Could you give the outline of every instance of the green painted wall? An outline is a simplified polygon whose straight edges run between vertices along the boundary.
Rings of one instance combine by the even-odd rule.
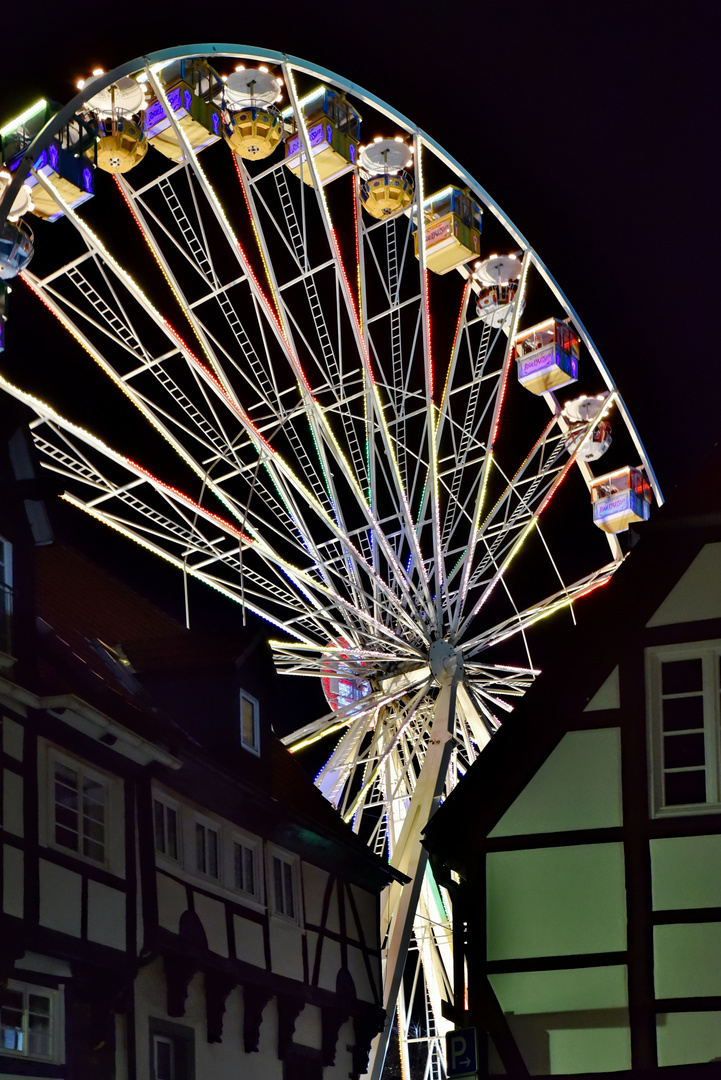
[[[706,923],[661,925],[654,928],[655,979],[655,991],[658,998],[667,998],[712,995],[721,995],[721,922]]]
[[[678,837],[652,839],[650,843],[652,869],[653,905],[656,910],[682,908],[721,907],[721,835]]]
[[[626,917],[623,848],[621,843],[596,844],[491,853],[487,854],[487,923],[489,960],[623,950],[626,946]]]
[[[657,1041],[659,1066],[668,1066],[701,1063],[721,1059],[721,1012],[716,1011],[661,1014],[657,1017]]]
[[[620,826],[622,821],[620,729],[615,728],[568,732],[503,816],[489,835],[495,837],[534,833]]]
[[[569,1074],[607,1070],[629,1069],[631,1065],[630,1033],[627,1006],[627,977],[624,965],[551,971],[493,974],[490,979],[531,1074]],[[501,1073],[500,1061],[493,1053],[489,1060],[492,1072]]]
[[[721,542],[705,545],[646,625],[652,627],[721,617]]]
[[[611,965],[600,967],[591,967],[545,971],[534,971],[490,974],[489,979],[504,1012],[527,1014],[589,1010],[624,1009],[628,1005],[627,984],[627,970],[625,966]]]

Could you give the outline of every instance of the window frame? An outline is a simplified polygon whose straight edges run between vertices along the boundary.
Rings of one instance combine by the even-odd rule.
[[[183,855],[183,818],[182,807],[178,802],[157,789],[151,789],[153,837],[155,856],[161,860],[165,860],[171,866],[175,868],[182,867],[184,862]],[[176,814],[176,836],[177,856],[174,857],[166,851],[160,850],[157,846],[155,808],[156,802],[163,807],[163,820],[164,840],[167,840],[167,810]]]
[[[92,866],[105,868],[112,871],[111,837],[107,822],[114,816],[114,783],[118,780],[102,772],[82,760],[72,757],[49,745],[47,758],[48,764],[48,808],[49,826],[48,847],[78,859]],[[105,797],[104,806],[103,835],[103,860],[85,854],[81,849],[82,832],[78,830],[78,847],[74,849],[56,840],[56,814],[57,806],[55,794],[56,772],[56,765],[61,765],[76,772],[80,780],[87,778],[94,780],[102,785]]]
[[[12,1059],[57,1064],[64,1063],[63,1016],[63,999],[62,988],[56,989],[41,985],[9,979],[2,989],[23,994],[23,1034],[27,1043],[29,1008],[29,995],[45,997],[49,1002],[50,1055],[31,1054],[24,1049],[19,1051],[4,1047],[0,1041],[0,1061],[6,1056]]]
[[[693,642],[688,641],[647,648],[645,654],[648,747],[650,766],[650,801],[651,816],[655,818],[713,813],[721,811],[721,639],[713,639]],[[699,659],[702,663],[702,687],[700,695],[703,702],[704,768],[707,798],[704,802],[668,805],[665,801],[665,787],[662,670],[663,663]]]
[[[241,746],[247,751],[260,758],[260,736],[259,713],[259,701],[242,688],[239,691],[239,730]],[[244,738],[243,729],[243,701],[247,701],[252,705],[253,713],[254,742],[251,746]]]
[[[221,824],[195,811],[192,816],[193,824],[191,841],[194,855],[193,860],[194,873],[201,879],[214,882],[221,887],[224,883],[223,873],[224,867],[222,846],[223,830]],[[198,827],[205,829],[204,850],[206,866],[208,861],[207,833],[212,832],[216,838],[216,850],[217,874],[214,875],[198,866]]]
[[[302,925],[301,895],[300,882],[300,861],[297,855],[292,854],[269,843],[266,850],[266,887],[268,911],[272,915],[294,925]],[[282,865],[289,868],[294,910],[292,915],[284,910],[285,900],[282,905],[277,904],[274,860],[278,860]],[[284,875],[283,884],[289,879]]]
[[[148,1059],[150,1080],[157,1080],[156,1063],[156,1039],[169,1043],[172,1047],[173,1059],[173,1069],[177,1080],[195,1080],[195,1031],[193,1027],[150,1016],[148,1020]]]
[[[262,840],[233,828],[229,835],[230,853],[227,863],[229,880],[225,881],[225,886],[244,899],[252,901],[258,904],[262,904],[263,872]],[[252,891],[238,886],[236,882],[236,844],[252,852],[253,860],[254,887]]]

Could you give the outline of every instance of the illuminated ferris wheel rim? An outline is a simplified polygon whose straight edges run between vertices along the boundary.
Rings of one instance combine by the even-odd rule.
[[[495,316],[485,322],[477,306],[471,307],[472,292],[487,282],[470,280],[468,264],[455,264],[461,276],[448,276],[457,283],[465,278],[456,336],[461,326],[467,337],[465,367],[450,359],[443,397],[439,406],[427,381],[419,392],[415,385],[399,387],[388,356],[371,354],[369,341],[382,353],[384,341],[370,318],[361,326],[354,311],[348,279],[338,284],[345,274],[339,246],[331,249],[333,272],[338,275],[334,301],[323,295],[324,314],[335,316],[341,311],[355,335],[354,346],[343,355],[340,332],[335,347],[339,355],[332,358],[347,363],[358,387],[365,372],[372,371],[377,362],[384,401],[374,402],[364,418],[347,397],[334,405],[328,397],[318,404],[307,381],[302,389],[289,426],[307,421],[312,432],[312,422],[328,441],[315,447],[322,468],[325,460],[320,456],[327,453],[331,468],[327,478],[328,500],[317,498],[303,465],[308,455],[282,460],[288,443],[272,445],[277,417],[270,408],[264,414],[267,426],[249,437],[247,412],[232,415],[240,435],[226,423],[225,412],[219,428],[234,453],[238,451],[238,483],[244,482],[253,494],[256,477],[262,460],[272,478],[280,479],[288,506],[302,503],[304,492],[313,497],[314,507],[301,506],[299,536],[304,525],[309,527],[301,539],[308,539],[307,553],[302,551],[292,527],[297,524],[289,512],[283,522],[264,532],[272,514],[258,511],[259,492],[252,507],[228,487],[223,519],[199,504],[207,494],[201,469],[206,470],[210,489],[209,445],[190,443],[196,455],[191,481],[203,480],[203,493],[198,502],[111,449],[99,439],[63,418],[60,412],[15,388],[0,375],[0,384],[22,399],[38,414],[35,433],[54,427],[69,443],[76,439],[81,455],[96,453],[129,476],[127,487],[139,492],[150,488],[161,504],[174,507],[178,518],[166,511],[170,525],[191,519],[201,541],[206,539],[201,528],[216,529],[211,539],[227,562],[222,565],[235,573],[240,570],[240,592],[225,594],[247,606],[296,640],[273,642],[277,664],[286,674],[319,676],[334,711],[283,740],[297,749],[330,734],[340,740],[317,778],[319,788],[355,828],[367,811],[367,820],[375,827],[370,841],[376,850],[388,854],[394,865],[413,880],[405,893],[395,885],[383,900],[382,935],[389,942],[385,1002],[391,1015],[397,995],[404,996],[402,970],[413,927],[436,1020],[436,1031],[441,1017],[442,986],[447,986],[452,968],[448,947],[448,919],[426,882],[420,831],[443,792],[451,789],[486,744],[499,723],[498,710],[512,711],[512,702],[520,697],[538,672],[529,661],[525,667],[487,661],[482,654],[516,632],[525,636],[525,628],[607,582],[624,555],[614,533],[607,536],[613,561],[566,587],[548,548],[545,549],[562,585],[558,591],[535,602],[524,599],[518,607],[498,565],[509,564],[564,478],[578,464],[587,488],[594,477],[586,460],[577,459],[578,440],[587,441],[596,423],[612,405],[620,411],[658,502],[662,502],[657,482],[625,404],[583,325],[545,265],[497,204],[460,164],[406,117],[367,91],[327,70],[281,52],[229,44],[200,44],[163,50],[131,61],[95,78],[91,86],[94,97],[123,77],[145,73],[145,79],[151,79],[157,99],[172,113],[162,86],[162,69],[177,60],[212,61],[214,57],[279,65],[290,76],[296,74],[318,80],[348,95],[413,138],[417,150],[427,150],[488,210],[505,230],[510,243],[523,255],[516,301],[507,295],[507,309],[513,311],[512,321],[495,321]],[[551,424],[539,424],[532,436],[539,435],[516,472],[494,462],[506,491],[515,495],[518,477],[525,483],[535,468],[528,467],[527,477],[523,471],[538,446],[553,429],[552,448],[547,473],[540,463],[534,474],[546,484],[527,494],[520,481],[518,500],[494,517],[501,498],[483,518],[469,511],[484,505],[485,485],[479,478],[483,472],[472,454],[466,466],[466,459],[446,464],[443,485],[427,483],[432,464],[440,478],[441,428],[455,446],[462,434],[472,438],[475,451],[491,461],[498,424],[496,421],[508,387],[514,342],[540,328],[536,327],[515,333],[529,267],[539,276],[544,296],[562,307],[571,322],[575,338],[581,338],[596,371],[592,371],[595,398],[576,399],[576,416],[568,402],[563,411],[554,396]],[[390,230],[403,230],[408,254],[405,273],[420,282],[410,301],[418,308],[416,331],[422,345],[408,348],[408,338],[397,348],[400,361],[418,365],[419,356],[431,366],[428,267],[425,260],[425,229],[418,229],[418,262],[413,259],[412,218],[401,214],[386,219]],[[23,154],[0,210],[13,205],[14,194],[49,142],[87,106],[87,87],[45,125]],[[425,412],[425,426],[409,431],[408,441],[415,471],[402,474],[397,467],[383,472],[383,459],[403,442],[399,433],[407,402],[416,413]],[[184,361],[207,390],[214,410],[232,406],[230,393],[219,406],[223,390],[220,379],[211,387],[212,374],[187,346],[175,344],[172,360],[182,367]],[[371,429],[370,439],[365,440],[367,458],[378,462],[378,506],[366,493],[365,458],[357,461],[350,450],[350,427]],[[127,273],[74,210],[68,215],[90,249],[90,265]],[[493,616],[484,628],[473,622],[486,597],[502,581],[498,593],[505,591],[512,609],[504,622]],[[340,518],[334,517],[332,468],[345,469],[353,482],[341,489],[352,526],[344,529]],[[212,196],[221,212],[225,212],[191,149],[176,174],[198,181],[198,192]],[[357,244],[360,235],[360,251],[383,233],[375,231],[382,222],[366,223],[358,203],[358,177],[354,174]],[[466,555],[462,572],[458,552],[469,549],[489,520],[492,527],[483,565]],[[322,182],[307,187],[299,177],[294,193],[318,209],[325,200]],[[298,128],[309,151],[308,124],[292,76],[293,92],[288,92]],[[252,263],[242,251],[247,276],[241,279],[250,297],[265,302],[260,286],[252,276]],[[485,408],[479,421],[474,412],[469,422],[468,400],[474,388],[483,387]],[[127,206],[133,213],[141,194],[121,177],[116,177]],[[417,221],[426,205],[421,169],[416,169],[416,206]],[[483,366],[488,355],[505,355],[502,364],[489,367],[489,375],[477,367],[484,339]],[[282,360],[294,361],[305,382],[303,367],[286,342],[270,341],[284,354]],[[453,491],[452,479],[468,471],[470,496]],[[180,569],[179,548],[159,543],[150,549],[165,557],[175,552],[175,565]],[[158,237],[135,217],[157,261]],[[92,485],[85,502],[71,494],[66,496],[75,506],[93,513]],[[258,566],[276,588],[276,594],[263,595]],[[266,171],[284,179],[292,173],[281,160]],[[269,303],[258,302],[257,320],[259,325],[272,313]],[[506,548],[505,530],[515,511],[528,511],[516,521]],[[450,325],[455,324],[457,309],[446,305],[441,316]],[[357,247],[356,258],[360,284],[372,261],[368,258],[363,268]],[[141,401],[144,383],[137,391],[129,373],[124,387],[129,396],[132,388]],[[292,313],[301,306],[295,299],[282,300],[283,311]],[[315,344],[312,359],[319,366],[329,358]],[[121,518],[95,516],[123,532]],[[320,257],[305,271],[312,280],[322,267]],[[451,391],[460,383],[460,406],[450,405]],[[270,369],[278,353],[268,348],[262,358]],[[246,174],[252,186],[264,181],[265,172]],[[247,391],[255,394],[250,409],[262,396],[259,382]],[[391,438],[384,417],[389,414],[397,425]],[[584,401],[598,411],[587,416],[577,402]],[[341,444],[335,458],[329,441],[339,435]],[[227,351],[218,352],[215,358],[222,370],[227,358]],[[379,1050],[372,1078],[377,1079],[383,1055]],[[373,545],[385,543],[376,567]],[[463,607],[470,588],[476,589],[469,609]],[[207,556],[212,550],[198,545],[192,553]],[[30,285],[42,299],[43,280]],[[234,386],[240,399],[247,388],[242,382]],[[308,152],[311,176],[320,177]],[[438,519],[441,503],[444,503],[443,533]],[[333,376],[342,387],[346,369]],[[405,1023],[410,1015],[403,1005],[399,1014]],[[433,518],[427,506],[436,499],[436,514]],[[436,601],[446,589],[447,607]],[[242,186],[244,167],[235,160]],[[223,494],[224,477],[213,481]],[[391,300],[383,307],[383,319],[392,308]],[[111,496],[124,489],[116,480]],[[138,542],[138,534],[128,529],[124,533]],[[236,314],[245,318],[245,309],[238,303]],[[433,565],[436,551],[442,553],[439,565]],[[331,214],[326,203],[323,209],[330,225]],[[243,600],[243,575],[246,574],[247,591]],[[434,546],[426,543],[433,527]],[[231,382],[238,370],[227,368]],[[169,339],[174,328],[165,319]],[[211,585],[210,575],[196,575]],[[229,225],[224,236],[227,241],[233,232]],[[433,431],[435,411],[441,418]],[[468,327],[477,335],[472,345]],[[305,562],[298,562],[298,554],[308,556]],[[290,549],[296,562],[285,557]],[[254,212],[245,201],[252,222]],[[130,282],[122,281],[130,296]],[[377,275],[385,283],[380,266]],[[153,358],[159,364],[165,354]],[[448,462],[448,446],[442,448]],[[229,291],[233,282],[221,286]],[[489,347],[492,330],[497,331]],[[442,562],[448,556],[449,569]]]
[[[648,459],[634,423],[599,352],[579,316],[540,257],[495,200],[461,164],[407,117],[370,92],[330,70],[288,54],[255,46],[222,43],[203,43],[169,48],[141,56],[93,79],[93,92],[97,94],[124,76],[131,76],[147,68],[157,69],[170,62],[186,59],[207,59],[215,56],[288,65],[292,69],[327,81],[393,120],[408,134],[414,134],[470,189],[504,226],[523,252],[531,252],[535,266],[565,310],[602,375],[608,391],[616,391],[616,401],[643,463],[650,484],[659,505],[663,503],[663,496],[652,466]],[[82,89],[73,99],[51,118],[26,151],[0,204],[0,226],[5,219],[22,184],[40,153],[84,105],[87,95]]]

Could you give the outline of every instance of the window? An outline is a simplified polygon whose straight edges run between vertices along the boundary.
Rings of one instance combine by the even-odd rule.
[[[257,755],[260,755],[259,721],[259,706],[257,701],[241,689],[240,694],[240,729],[241,745],[246,749]]]
[[[233,855],[233,888],[255,899],[259,899],[260,887],[259,843],[244,837],[240,838],[235,836],[232,843]]]
[[[43,988],[11,982],[0,989],[0,1053],[44,1060],[57,1060],[58,1042],[56,1034],[58,992]]]
[[[12,545],[0,536],[0,650],[10,654],[12,645],[11,634],[11,621],[13,606],[12,577]]]
[[[54,784],[54,843],[98,863],[105,863],[106,783],[104,779],[77,763],[56,759],[53,766]]]
[[[196,819],[195,827],[196,849],[196,870],[200,873],[217,880],[220,876],[219,855],[219,835],[216,829]]]
[[[720,679],[721,641],[683,643],[647,651],[647,678],[649,730],[653,783],[653,808],[656,813],[684,813],[721,808],[721,720]]]
[[[149,1022],[150,1034],[150,1080],[194,1080],[195,1074],[194,1051],[194,1033],[192,1028],[159,1019],[151,1018]]]
[[[180,862],[179,821],[178,808],[154,797],[153,804],[153,817],[155,850],[176,862]]]
[[[270,876],[269,887],[271,907],[275,914],[283,916],[297,923],[299,916],[296,881],[296,861],[292,857],[273,852],[270,855]]]

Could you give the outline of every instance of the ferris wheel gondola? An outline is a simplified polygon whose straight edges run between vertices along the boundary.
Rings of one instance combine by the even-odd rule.
[[[68,501],[274,625],[276,665],[286,675],[319,678],[332,711],[284,740],[295,751],[326,738],[334,744],[316,782],[347,821],[411,880],[386,890],[381,930],[386,941],[385,1028],[375,1043],[370,1075],[378,1080],[395,1011],[407,1069],[409,1025],[421,1016],[428,1077],[445,1075],[441,1002],[452,980],[449,913],[427,872],[420,831],[440,799],[458,783],[535,677],[529,642],[532,627],[606,583],[625,556],[622,531],[645,516],[659,488],[622,397],[578,316],[535,251],[484,189],[405,116],[344,79],[282,54],[236,46],[197,47],[144,57],[97,79],[35,137],[29,120],[18,124],[9,143],[18,182],[27,176],[61,223],[62,243],[39,240],[35,264],[15,270],[148,426],[134,439],[96,414],[74,420],[81,354],[67,374],[68,399],[45,402],[33,386],[21,389],[6,366],[0,385],[35,409],[34,438],[47,467],[64,479]],[[149,149],[130,169],[63,188],[72,124],[81,143],[89,122],[105,123],[99,96],[110,94],[111,114],[124,78],[142,91],[133,116]],[[97,216],[79,201],[92,194],[114,213]],[[593,470],[606,451],[614,459],[602,477]],[[54,145],[56,166],[47,170],[40,159]],[[488,232],[494,249],[510,254],[482,257]],[[627,492],[623,510],[602,501]],[[402,977],[410,950],[416,973]]]

